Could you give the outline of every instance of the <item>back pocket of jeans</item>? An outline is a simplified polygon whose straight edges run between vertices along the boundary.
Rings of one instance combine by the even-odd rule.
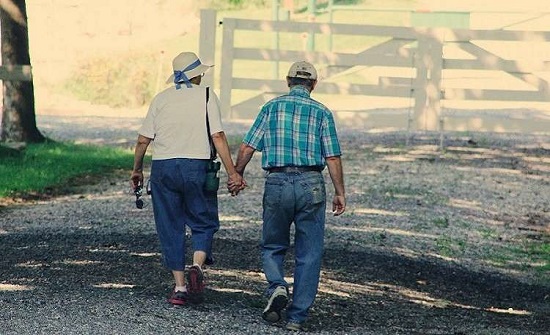
[[[282,193],[283,183],[281,182],[271,180],[267,179],[265,183],[265,187],[264,191],[263,200],[264,205],[268,207],[276,207],[280,205],[282,197]]]
[[[309,203],[313,205],[325,202],[326,198],[326,193],[325,189],[324,180],[320,177],[313,179],[313,178],[306,180],[305,187],[306,192],[308,193],[308,197]]]
[[[325,201],[325,195],[324,188],[316,186],[315,186],[311,188],[311,204],[317,204]]]

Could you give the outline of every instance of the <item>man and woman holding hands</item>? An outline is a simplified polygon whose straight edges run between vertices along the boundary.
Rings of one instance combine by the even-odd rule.
[[[261,315],[266,322],[277,323],[282,319],[282,311],[286,309],[286,329],[301,330],[317,293],[323,252],[326,205],[325,183],[322,171],[327,166],[334,189],[332,211],[334,215],[343,214],[346,205],[340,146],[332,113],[328,108],[309,97],[317,82],[317,72],[312,64],[302,61],[292,64],[286,78],[290,93],[275,98],[264,105],[243,140],[234,165],[222,124],[218,98],[214,92],[200,85],[202,76],[212,66],[204,65],[194,53],[184,51],[173,60],[174,74],[168,79],[175,84],[154,97],[138,136],[131,179],[134,189],[143,184],[143,159],[149,145],[153,142],[153,149],[150,182],[155,223],[161,246],[164,265],[173,272],[175,284],[168,301],[175,305],[202,302],[204,286],[203,266],[212,263],[212,239],[219,227],[217,194],[204,189],[207,165],[210,160],[210,145],[215,148],[228,176],[227,189],[234,196],[247,187],[243,176],[247,165],[256,151],[262,151],[261,167],[266,171],[263,200],[262,253],[263,268],[268,284],[266,290],[267,304]],[[295,231],[295,257],[294,282],[290,286],[284,279],[283,266],[285,255],[290,246],[290,233],[293,222]],[[193,251],[193,265],[185,269],[185,228],[190,228]]]

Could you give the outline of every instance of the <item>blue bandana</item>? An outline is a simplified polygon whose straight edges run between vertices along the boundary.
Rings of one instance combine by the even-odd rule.
[[[181,87],[181,82],[185,83],[188,88],[192,87],[192,85],[189,80],[189,79],[185,74],[185,72],[192,70],[198,67],[201,63],[199,59],[196,60],[196,61],[188,66],[184,69],[180,71],[174,71],[174,82],[176,85],[176,89],[180,89]]]

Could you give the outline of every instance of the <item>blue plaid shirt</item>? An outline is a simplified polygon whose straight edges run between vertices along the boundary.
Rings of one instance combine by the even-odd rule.
[[[276,98],[266,103],[262,108],[252,127],[244,138],[243,142],[258,151],[262,151],[262,169],[268,169],[273,167],[294,166],[317,166],[324,167],[326,157],[341,156],[341,150],[337,135],[334,119],[330,110],[322,104],[312,99],[308,90],[302,86],[293,86],[288,94]]]

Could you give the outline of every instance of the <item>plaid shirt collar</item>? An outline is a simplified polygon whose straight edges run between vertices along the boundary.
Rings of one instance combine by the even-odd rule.
[[[310,96],[310,92],[305,86],[299,85],[297,85],[290,88],[289,96],[290,95],[295,96],[299,96],[309,98]]]

